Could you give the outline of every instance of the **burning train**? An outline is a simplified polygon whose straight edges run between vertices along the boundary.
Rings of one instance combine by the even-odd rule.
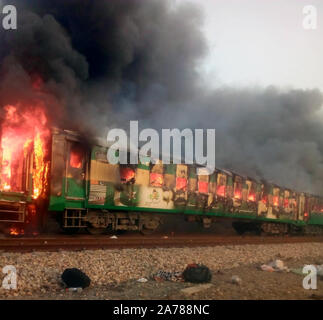
[[[152,163],[148,157],[137,165],[110,164],[107,159],[107,148],[98,145],[92,146],[84,145],[80,136],[76,132],[49,128],[42,106],[26,109],[22,114],[17,111],[17,106],[7,106],[1,131],[0,222],[3,231],[14,235],[26,232],[37,232],[44,229],[50,219],[55,219],[66,232],[73,233],[83,228],[96,235],[111,230],[136,230],[148,235],[156,230],[166,215],[181,215],[189,221],[202,223],[205,228],[210,227],[213,222],[223,219],[232,219],[234,227],[239,234],[251,228],[269,234],[286,234],[292,232],[321,233],[323,229],[323,198],[289,189],[223,169],[216,169],[212,175],[203,174],[203,170],[195,165]]]

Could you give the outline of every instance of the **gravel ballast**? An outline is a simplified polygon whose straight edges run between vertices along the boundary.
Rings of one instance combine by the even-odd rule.
[[[117,285],[123,282],[144,277],[148,279],[158,270],[171,271],[183,271],[189,263],[200,263],[206,265],[214,272],[254,264],[264,264],[276,258],[283,260],[294,259],[300,259],[308,257],[312,259],[323,257],[322,243],[299,243],[293,244],[253,245],[207,247],[195,248],[169,248],[147,249],[99,250],[44,252],[20,253],[10,253],[4,252],[0,253],[0,268],[13,264],[17,271],[17,290],[8,290],[0,288],[2,298],[10,297],[31,296],[35,294],[50,292],[63,292],[60,277],[65,268],[79,268],[91,278],[91,287],[97,287],[109,285]],[[3,274],[2,279],[6,276]]]

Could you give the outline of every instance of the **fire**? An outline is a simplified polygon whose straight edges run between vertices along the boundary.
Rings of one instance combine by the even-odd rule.
[[[47,127],[47,121],[43,107],[41,104],[26,108],[21,111],[21,105],[14,106],[10,105],[4,107],[5,114],[1,134],[1,145],[2,157],[0,157],[1,162],[0,191],[23,192],[28,188],[25,181],[30,177],[26,177],[26,172],[33,176],[32,197],[36,200],[44,190],[44,176],[48,170],[48,165],[45,161],[46,151],[46,147],[50,132]],[[29,162],[26,160],[28,155],[32,155]]]
[[[237,199],[241,199],[241,192],[238,190],[236,190],[234,194],[234,198]]]
[[[274,196],[273,199],[273,205],[275,206],[279,206],[279,201],[278,196]]]
[[[150,184],[153,186],[157,187],[161,187],[163,184],[163,175],[158,173],[151,173],[150,176]]]
[[[289,204],[289,200],[288,199],[284,199],[284,208],[288,208]]]
[[[253,194],[249,194],[248,199],[250,201],[255,202],[255,195]]]
[[[12,227],[14,228],[10,228],[9,234],[13,236],[24,235],[24,231],[23,229]]]
[[[74,168],[80,169],[82,166],[82,156],[81,154],[74,151],[71,151],[70,156],[70,165],[73,169]]]
[[[126,183],[130,181],[135,178],[135,172],[132,168],[126,167],[122,168],[120,168],[120,172],[121,180],[122,182]]]
[[[225,197],[225,186],[223,185],[221,185],[217,187],[217,195],[223,197]]]

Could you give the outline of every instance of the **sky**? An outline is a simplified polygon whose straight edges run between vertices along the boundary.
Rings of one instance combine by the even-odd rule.
[[[205,16],[204,32],[208,40],[209,50],[207,58],[202,62],[201,70],[207,83],[213,87],[228,85],[238,87],[263,86],[273,85],[288,88],[318,88],[323,91],[323,1],[319,0],[269,0],[187,0],[201,5]],[[314,5],[317,10],[317,28],[313,30],[304,30],[303,25],[303,7],[307,5]]]

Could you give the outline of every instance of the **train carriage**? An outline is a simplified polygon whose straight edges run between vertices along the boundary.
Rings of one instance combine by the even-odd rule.
[[[111,164],[108,160],[106,147],[84,143],[81,136],[71,131],[52,129],[48,154],[40,158],[35,143],[24,149],[11,170],[16,174],[9,179],[5,176],[6,164],[2,161],[0,200],[0,224],[11,230],[23,229],[27,226],[41,227],[45,225],[48,217],[55,217],[65,231],[73,232],[82,228],[94,233],[110,230],[137,230],[148,234],[156,229],[166,214],[181,214],[190,220],[202,222],[208,228],[215,217],[222,217],[257,225],[267,232],[281,230],[285,233],[288,226],[293,225],[300,228],[312,226],[319,227],[323,226],[323,202],[322,198],[298,192],[223,169],[217,169],[211,174],[202,166],[181,164],[164,164],[158,158],[154,161],[149,157],[141,157],[136,165]],[[37,170],[41,162],[41,175]]]

